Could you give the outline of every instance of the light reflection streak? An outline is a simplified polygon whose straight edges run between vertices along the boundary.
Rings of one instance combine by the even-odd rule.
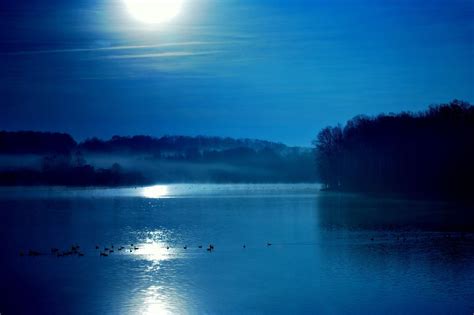
[[[169,190],[168,186],[164,185],[154,185],[156,186],[151,186],[142,188],[141,191],[141,195],[146,198],[154,199],[165,198],[169,195]]]
[[[143,302],[140,304],[142,309],[137,313],[145,315],[166,314],[174,314],[176,310],[173,310],[172,305],[169,300],[170,299],[167,295],[163,294],[164,289],[158,286],[153,285],[148,287],[144,293]]]
[[[138,259],[146,260],[152,264],[143,271],[148,275],[144,278],[146,282],[145,287],[138,292],[136,299],[138,301],[136,314],[142,314],[146,315],[150,314],[173,314],[182,313],[186,308],[182,296],[177,293],[176,288],[172,287],[168,287],[169,283],[169,277],[175,278],[172,270],[161,270],[161,264],[166,261],[180,258],[182,254],[178,248],[168,247],[168,243],[155,239],[163,235],[161,231],[152,232],[153,236],[144,240],[136,245],[139,249],[133,251],[133,255]]]
[[[179,258],[179,254],[176,249],[172,248],[167,248],[167,245],[161,242],[149,241],[138,245],[139,249],[133,252],[137,257],[150,261],[159,262]]]

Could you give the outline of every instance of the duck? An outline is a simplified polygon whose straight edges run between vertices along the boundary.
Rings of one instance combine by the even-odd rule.
[[[99,245],[96,245],[95,248],[96,250],[99,249]]]
[[[197,247],[201,249],[201,248],[204,246],[200,245]]]
[[[106,257],[109,255],[107,253],[103,252],[102,253],[101,251],[100,256]]]
[[[28,255],[31,256],[38,256],[41,254],[38,252],[33,250],[29,250],[29,251]]]
[[[186,244],[183,248],[186,250],[187,248]]]
[[[166,248],[168,251],[170,247],[168,246]]]
[[[271,246],[273,244],[268,242],[267,245],[267,246]]]
[[[245,243],[243,246],[244,250],[246,247]]]

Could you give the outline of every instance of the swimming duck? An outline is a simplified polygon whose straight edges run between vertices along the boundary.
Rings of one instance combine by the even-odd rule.
[[[38,256],[41,254],[38,252],[33,250],[29,250],[29,251],[28,255],[31,256]]]

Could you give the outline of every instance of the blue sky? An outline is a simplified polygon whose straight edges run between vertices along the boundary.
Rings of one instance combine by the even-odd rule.
[[[366,0],[354,1],[254,0],[186,0],[180,15],[165,25],[152,26],[135,21],[126,10],[122,0],[49,0],[6,1],[0,0],[0,129],[14,130],[27,129],[69,132],[78,139],[94,136],[107,137],[114,135],[151,134],[217,135],[268,139],[294,145],[308,145],[319,130],[327,125],[343,123],[355,115],[420,110],[430,104],[446,102],[456,98],[474,102],[474,1]]]

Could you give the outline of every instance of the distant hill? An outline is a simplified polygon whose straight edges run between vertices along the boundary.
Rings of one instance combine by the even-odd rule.
[[[89,139],[79,144],[79,149],[86,151],[106,153],[111,152],[125,152],[135,154],[146,153],[159,154],[164,152],[177,153],[185,153],[190,150],[204,151],[205,150],[212,150],[219,151],[240,148],[245,148],[257,151],[264,150],[271,150],[277,152],[282,152],[289,149],[286,145],[262,140],[242,139],[196,136],[198,137],[180,136],[165,136],[158,138],[151,137],[151,136],[138,135],[130,137],[115,136],[108,140],[102,140],[95,138]]]
[[[311,182],[315,180],[315,168],[311,148],[289,147],[283,144],[261,140],[212,137],[165,136],[158,138],[142,135],[128,137],[115,136],[108,140],[93,138],[77,143],[69,134],[27,131],[13,132],[1,131],[0,136],[0,185],[103,185],[108,186],[145,184],[159,182]]]

